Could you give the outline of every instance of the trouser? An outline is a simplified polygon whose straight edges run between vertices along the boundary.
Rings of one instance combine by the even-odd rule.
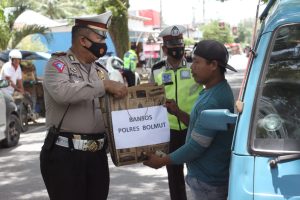
[[[135,73],[130,70],[126,69],[124,69],[124,73],[123,71],[125,77],[127,81],[128,87],[134,86],[135,84]]]
[[[40,156],[40,167],[43,179],[50,198],[50,200],[66,200],[70,199],[75,200],[106,200],[108,195],[110,178],[109,177],[109,173],[108,162],[105,148],[99,151],[94,152],[82,151],[54,145],[51,150],[42,149]]]
[[[168,178],[169,188],[171,200],[185,200],[187,199],[186,194],[185,183],[184,174],[184,170],[183,172],[184,165],[167,165]],[[169,149],[169,153],[170,153],[176,150],[180,147],[185,143],[185,141],[187,130],[178,131],[174,130],[171,130],[170,140]]]
[[[214,186],[206,184],[208,183],[203,182],[195,177],[187,176],[186,177],[186,181],[189,186],[191,189],[193,200],[227,200],[228,192],[228,183],[224,183],[224,185],[218,186]]]

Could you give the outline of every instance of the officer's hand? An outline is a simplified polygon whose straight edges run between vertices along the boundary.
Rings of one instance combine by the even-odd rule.
[[[173,115],[177,116],[177,114],[178,114],[180,110],[178,106],[174,100],[172,99],[167,99],[165,103],[165,107],[166,107],[168,112]]]
[[[126,85],[122,84],[122,83],[110,80],[105,80],[103,81],[106,92],[110,93],[111,94],[116,98],[121,98],[126,96],[128,92],[127,89]]]

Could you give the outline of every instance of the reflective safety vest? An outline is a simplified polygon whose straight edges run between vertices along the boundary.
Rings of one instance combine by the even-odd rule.
[[[155,82],[159,85],[165,85],[166,98],[175,100],[180,109],[189,114],[190,114],[193,106],[200,92],[203,88],[203,86],[195,82],[192,76],[190,67],[183,66],[179,68],[175,71],[172,69],[168,69],[168,67],[162,66],[158,69],[154,69],[154,78]],[[174,130],[182,130],[188,128],[175,116],[168,113],[170,128]],[[156,70],[161,70],[157,73],[155,73]]]
[[[124,69],[131,70],[129,71],[135,72],[137,63],[137,55],[134,50],[130,50],[124,54],[124,59],[123,57],[124,65]]]

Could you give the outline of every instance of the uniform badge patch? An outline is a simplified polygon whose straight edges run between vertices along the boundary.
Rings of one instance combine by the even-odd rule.
[[[183,79],[190,79],[191,77],[190,71],[188,70],[184,70],[180,71],[180,78]]]
[[[58,73],[62,73],[64,69],[65,65],[64,63],[58,60],[57,60],[53,62],[52,65],[53,66],[60,72]]]
[[[99,70],[100,71],[97,71],[98,76],[101,80],[105,80],[105,75],[103,71]]]
[[[162,80],[163,84],[167,85],[168,84],[172,84],[173,83],[172,80],[172,74],[168,73],[163,73],[162,76]]]

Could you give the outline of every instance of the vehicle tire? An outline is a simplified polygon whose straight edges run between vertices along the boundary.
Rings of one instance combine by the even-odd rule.
[[[28,122],[29,122],[28,115],[28,111],[26,107],[26,105],[24,105],[23,101],[20,105],[19,110],[20,119],[21,129],[22,132],[26,132],[28,129],[28,125],[29,127]]]
[[[5,132],[5,135],[6,137],[1,143],[2,146],[8,148],[8,147],[12,147],[17,145],[19,141],[21,130],[21,124],[19,118],[15,115],[11,114],[9,117],[7,125]]]

